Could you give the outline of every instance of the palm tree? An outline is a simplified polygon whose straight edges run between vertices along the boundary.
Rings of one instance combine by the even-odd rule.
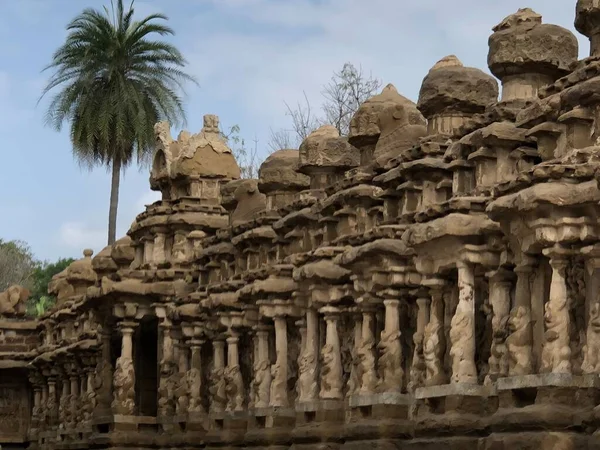
[[[46,123],[60,132],[64,122],[70,122],[70,135],[75,159],[82,165],[87,167],[104,166],[112,171],[108,232],[108,244],[115,242],[120,173],[135,160],[138,164],[148,161],[154,144],[154,123],[165,119],[174,124],[185,124],[185,113],[179,92],[183,92],[183,82],[195,79],[183,71],[186,61],[176,47],[163,41],[152,39],[152,35],[169,36],[175,34],[172,29],[160,21],[169,19],[164,14],[152,14],[139,21],[133,20],[133,0],[126,11],[123,6],[123,0],[117,0],[116,9],[111,0],[111,12],[105,6],[103,11],[87,8],[67,25],[68,35],[63,45],[54,52],[51,63],[43,70],[54,69],[41,97],[58,88],[48,107]]]

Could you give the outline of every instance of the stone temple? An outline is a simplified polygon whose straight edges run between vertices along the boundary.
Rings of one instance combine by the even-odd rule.
[[[173,140],[167,123],[156,124],[156,148],[149,180],[163,198],[138,215],[126,236],[94,256],[90,251],[53,279],[48,289],[58,298],[57,306],[37,320],[25,318],[23,308],[28,293],[16,285],[0,295],[0,444],[3,449],[327,449],[567,450],[600,448],[600,60],[600,3],[596,0],[578,0],[574,27],[591,40],[591,56],[579,61],[577,39],[569,30],[545,23],[532,9],[521,9],[495,27],[489,41],[488,65],[494,78],[449,56],[436,63],[424,78],[417,104],[400,95],[392,84],[363,104],[353,117],[349,137],[340,137],[333,126],[321,126],[295,150],[281,149],[262,163],[258,180],[240,180],[240,170],[228,146],[218,135],[218,118],[207,114],[200,134],[183,133]]]

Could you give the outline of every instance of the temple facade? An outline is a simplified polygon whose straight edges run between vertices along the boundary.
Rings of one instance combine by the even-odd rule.
[[[66,450],[87,449],[262,449],[567,450],[600,448],[600,5],[597,0],[578,0],[574,27],[591,40],[591,56],[578,61],[578,39],[568,30],[543,22],[540,14],[524,8],[497,24],[489,40],[488,73],[464,66],[455,55],[441,59],[425,76],[416,105],[389,85],[357,110],[346,138],[330,125],[315,130],[298,148],[276,151],[261,165],[258,180],[240,179],[240,168],[219,133],[218,117],[207,114],[200,134],[182,133],[174,140],[166,123],[156,124],[156,145],[149,185],[163,196],[138,216],[125,237],[95,255],[90,250],[50,282],[49,291],[58,298],[56,306],[37,320],[24,317],[25,290],[15,286],[0,295],[0,445],[2,449]]]

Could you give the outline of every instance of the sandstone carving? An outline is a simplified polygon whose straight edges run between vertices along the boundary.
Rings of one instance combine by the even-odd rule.
[[[0,294],[0,316],[11,316],[24,315],[26,311],[26,302],[30,294],[29,290],[20,286],[12,285],[5,291]]]
[[[416,104],[390,85],[358,106],[350,121],[348,136],[340,136],[337,126],[321,124],[294,149],[279,149],[262,162],[256,179],[241,179],[250,172],[240,167],[221,132],[217,115],[205,115],[200,133],[181,132],[175,139],[166,121],[155,125],[150,185],[162,198],[142,208],[124,237],[94,255],[90,250],[51,280],[47,291],[58,301],[39,318],[26,314],[27,289],[13,285],[0,295],[0,447],[39,450],[153,448],[334,449],[391,448],[467,450],[597,448],[600,441],[600,297],[600,3],[595,0],[577,0],[574,27],[590,40],[590,56],[580,59],[577,39],[571,31],[545,22],[539,13],[525,7],[506,17],[490,31],[488,69],[466,67],[456,55],[445,56],[425,72]],[[335,18],[321,18],[332,23],[345,15],[342,7]],[[360,22],[352,25],[358,32],[368,32]],[[442,12],[457,5],[435,6]]]

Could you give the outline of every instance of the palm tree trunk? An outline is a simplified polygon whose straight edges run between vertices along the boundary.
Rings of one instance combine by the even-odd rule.
[[[121,162],[118,158],[113,161],[112,168],[111,193],[110,196],[109,216],[108,231],[108,245],[112,245],[116,239],[116,228],[120,181]]]

